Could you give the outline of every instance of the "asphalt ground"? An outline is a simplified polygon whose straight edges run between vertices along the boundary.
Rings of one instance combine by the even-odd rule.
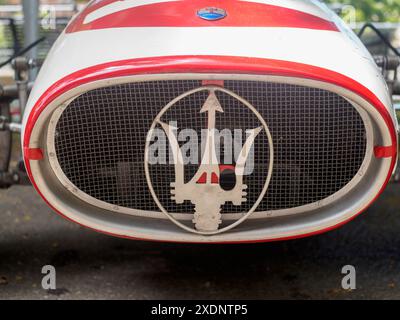
[[[51,211],[31,187],[13,187],[7,190],[0,190],[0,299],[400,299],[400,184],[391,184],[380,199],[366,212],[342,228],[325,234],[304,239],[273,243],[238,245],[196,245],[143,242],[120,239],[97,233],[69,222]],[[356,269],[357,290],[344,290],[341,286],[342,277],[341,270],[344,265],[353,265]],[[57,289],[48,291],[42,288],[42,265],[55,265]]]

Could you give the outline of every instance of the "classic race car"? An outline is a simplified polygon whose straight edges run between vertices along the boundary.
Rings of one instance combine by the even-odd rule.
[[[281,240],[313,235],[339,227],[366,210],[385,188],[394,171],[397,159],[397,121],[386,82],[374,60],[357,36],[331,11],[319,1],[293,0],[180,0],[94,0],[72,20],[49,53],[31,93],[23,122],[22,143],[25,166],[34,187],[52,209],[70,220],[100,232],[127,238],[177,242],[230,243]]]

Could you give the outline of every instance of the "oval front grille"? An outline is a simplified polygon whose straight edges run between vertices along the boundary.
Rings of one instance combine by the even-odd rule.
[[[323,200],[344,188],[357,174],[366,156],[367,142],[365,125],[358,111],[345,99],[334,93],[319,89],[294,85],[253,81],[225,80],[225,87],[251,103],[264,118],[272,134],[275,154],[272,179],[266,195],[256,211],[261,212],[295,208]],[[66,177],[81,191],[98,200],[121,207],[150,211],[159,211],[149,191],[144,172],[144,150],[147,133],[159,111],[176,97],[188,91],[202,86],[202,82],[193,80],[168,80],[125,84],[92,90],[83,94],[70,103],[59,118],[54,135],[55,152],[61,169]],[[228,203],[223,207],[223,213],[246,212],[256,200],[265,181],[265,174],[268,167],[268,144],[258,141],[254,148],[255,173],[245,178],[245,182],[248,186],[248,205],[236,207]],[[159,198],[169,212],[180,213],[193,212],[193,205],[186,202],[180,206],[171,200],[170,183],[174,181],[174,166],[166,164],[155,167],[152,173]],[[234,106],[235,101],[221,94],[218,98],[226,113],[216,120],[222,130],[224,127],[249,129],[256,124],[249,114]],[[199,111],[207,96],[200,94],[183,101],[183,112],[173,114],[177,122],[187,128],[199,127]],[[197,168],[188,166],[185,172],[189,178]]]

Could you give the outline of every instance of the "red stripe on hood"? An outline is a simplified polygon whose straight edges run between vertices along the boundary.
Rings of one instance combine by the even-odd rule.
[[[112,3],[117,2],[116,0],[104,0],[106,1],[95,2],[87,7],[82,13],[75,18],[67,28],[66,33],[72,33],[82,31],[114,28],[135,27],[280,27],[301,28],[332,31],[339,31],[335,23],[301,11],[273,5],[244,1],[222,0],[217,1],[213,0],[195,0],[173,1],[161,3],[148,4],[119,11],[105,16],[86,24],[84,22],[86,17],[93,12],[103,7]],[[217,7],[226,10],[227,14],[226,18],[216,21],[207,21],[200,18],[196,15],[199,10],[207,7]]]

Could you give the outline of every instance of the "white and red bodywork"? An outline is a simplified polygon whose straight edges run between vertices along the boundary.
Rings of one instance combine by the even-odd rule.
[[[395,167],[397,156],[397,134],[395,118],[386,84],[369,53],[354,34],[330,11],[318,1],[296,0],[275,1],[271,0],[185,0],[179,1],[157,0],[94,0],[73,20],[51,50],[40,73],[30,97],[25,116],[22,140],[26,166],[34,186],[52,208],[73,221],[102,232],[122,237],[169,241],[204,242],[251,242],[287,239],[312,235],[335,228],[349,221],[362,212],[378,197],[388,182]],[[373,118],[375,176],[365,181],[356,202],[333,208],[331,212],[320,219],[300,222],[285,226],[270,226],[207,237],[187,234],[173,227],[157,232],[157,227],[126,225],[123,219],[112,221],[85,214],[59,200],[56,190],[51,189],[43,177],[40,161],[46,161],[45,148],[41,136],[52,109],[79,94],[91,88],[129,81],[136,78],[156,77],[170,75],[178,78],[187,75],[205,75],[208,80],[218,80],[231,75],[272,80],[318,87],[337,93],[361,107]],[[206,21],[198,18],[196,12],[203,7],[218,7],[226,10],[227,18],[216,21]]]

